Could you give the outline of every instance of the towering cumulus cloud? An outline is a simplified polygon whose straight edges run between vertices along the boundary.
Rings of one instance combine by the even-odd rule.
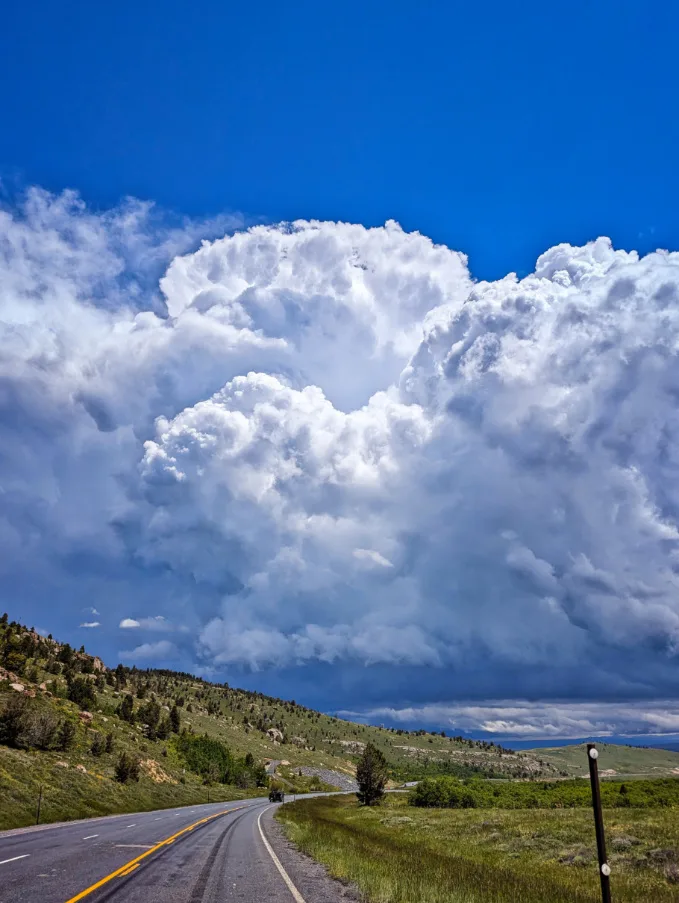
[[[55,198],[34,192],[23,208],[0,218],[1,391],[0,456],[0,581],[38,622],[55,599],[67,614],[94,604],[129,661],[193,662],[206,668],[301,669],[308,675],[341,674],[347,695],[371,673],[367,697],[389,707],[406,695],[413,704],[491,697],[626,699],[671,695],[679,691],[679,442],[679,255],[659,252],[640,259],[600,239],[582,248],[560,245],[539,257],[533,275],[490,283],[472,281],[464,256],[390,223],[376,229],[337,223],[301,222],[234,232],[187,253],[201,233],[195,224],[168,232],[139,204],[103,215],[89,214],[73,197]]]

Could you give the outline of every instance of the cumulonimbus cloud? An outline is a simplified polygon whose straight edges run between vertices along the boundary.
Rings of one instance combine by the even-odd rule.
[[[0,216],[0,438],[3,446],[0,539],[7,550],[0,572],[29,601],[50,585],[69,589],[83,571],[118,621],[126,610],[162,610],[164,620],[141,624],[150,630],[181,622],[180,654],[211,667],[291,668],[316,664],[382,668],[372,690],[388,699],[390,670],[410,669],[412,691],[438,699],[512,691],[643,696],[677,693],[679,518],[679,255],[660,251],[641,259],[600,239],[581,248],[562,245],[545,252],[525,279],[473,282],[464,256],[390,223],[378,230],[340,223],[300,222],[238,231],[181,254],[196,236],[195,225],[168,238],[138,205],[96,216],[73,199],[32,193],[24,209]],[[156,270],[136,264],[150,255]]]

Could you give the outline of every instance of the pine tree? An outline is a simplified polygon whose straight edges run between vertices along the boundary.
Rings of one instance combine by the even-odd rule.
[[[125,694],[121,702],[118,712],[119,717],[124,720],[133,723],[135,719],[134,710],[134,701],[131,694]]]
[[[387,763],[385,757],[375,745],[368,743],[357,766],[357,778],[359,789],[357,796],[361,804],[370,806],[378,804],[384,794],[384,789],[387,779]]]
[[[71,721],[65,719],[62,722],[57,735],[57,748],[63,751],[68,750],[72,745],[75,739],[76,731],[76,725]]]
[[[175,704],[170,712],[169,718],[172,731],[175,733],[179,733],[181,720],[179,710]]]

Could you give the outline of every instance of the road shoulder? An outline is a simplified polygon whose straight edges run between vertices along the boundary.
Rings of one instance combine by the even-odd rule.
[[[299,892],[307,903],[351,903],[362,900],[360,894],[355,886],[343,883],[329,876],[325,867],[301,851],[286,837],[282,827],[273,816],[277,807],[272,807],[263,813],[261,821],[266,837]]]

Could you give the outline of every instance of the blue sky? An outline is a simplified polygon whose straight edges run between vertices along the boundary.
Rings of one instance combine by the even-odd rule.
[[[318,4],[40,3],[7,10],[0,39],[0,178],[0,543],[0,592],[11,614],[115,661],[182,668],[372,720],[434,725],[498,739],[667,734],[679,732],[679,418],[679,256],[651,251],[677,248],[677,71],[673,59],[679,12],[669,4]]]
[[[678,225],[676,152],[679,124],[674,113],[679,79],[674,59],[679,10],[668,2],[504,3],[310,2],[235,4],[207,0],[200,4],[174,2],[60,3],[9,4],[0,38],[1,118],[0,170],[6,183],[38,184],[53,191],[75,187],[90,204],[107,208],[126,195],[152,200],[164,207],[198,217],[230,210],[269,221],[316,218],[379,224],[390,218],[469,254],[474,274],[494,279],[510,271],[529,272],[538,254],[556,242],[580,243],[605,233],[618,246],[647,250],[674,245]]]

